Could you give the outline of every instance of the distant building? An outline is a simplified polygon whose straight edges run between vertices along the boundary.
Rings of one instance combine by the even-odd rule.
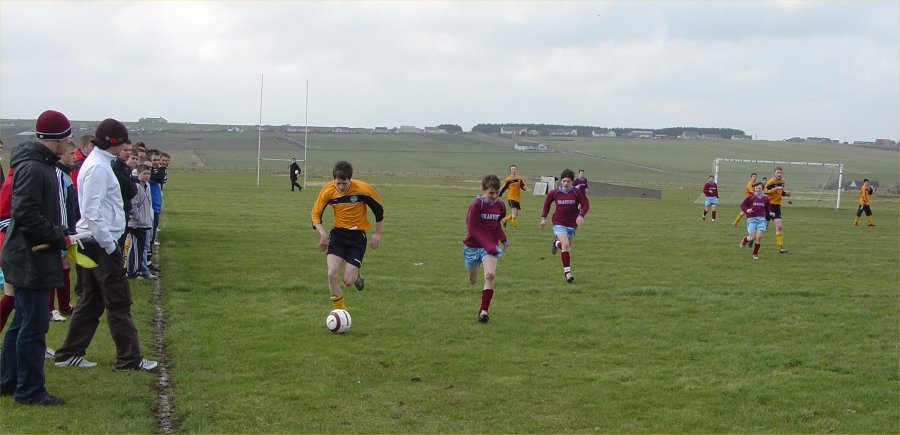
[[[699,131],[690,131],[686,130],[682,132],[682,133],[679,137],[682,139],[689,139],[691,140],[700,139],[700,135]]]
[[[792,142],[803,142],[807,141],[803,138],[799,137],[791,137],[793,138],[786,139],[783,141]]]
[[[397,133],[421,133],[424,131],[414,126],[401,126],[397,129]]]
[[[499,133],[500,136],[515,136],[524,135],[528,134],[528,130],[526,127],[518,126],[502,126]]]
[[[651,139],[654,137],[654,133],[651,131],[643,131],[635,130],[637,131],[632,131],[626,134],[626,137],[632,138]]]
[[[592,130],[591,135],[593,137],[614,137],[618,136],[616,134],[613,130],[609,130],[605,132],[597,132],[596,130]]]
[[[544,151],[548,150],[547,144],[533,141],[519,141],[514,144],[514,150],[519,151],[530,151],[535,150]]]
[[[391,132],[390,130],[385,127],[375,127],[372,131],[372,133],[379,134],[387,134]]]
[[[550,131],[550,136],[578,136],[578,133],[576,129],[555,129]]]
[[[447,132],[445,129],[441,129],[436,127],[425,127],[423,131],[427,134],[447,134]]]
[[[888,139],[876,139],[874,143],[876,144],[874,145],[893,147],[897,147],[898,145],[896,141]]]
[[[732,135],[731,139],[734,140],[752,140],[752,136],[743,134],[734,134],[736,135]]]
[[[722,135],[720,134],[709,133],[705,134],[701,134],[700,138],[706,140],[714,140],[723,139]]]
[[[347,134],[352,133],[352,129],[345,127],[336,127],[331,130],[331,133],[340,134]]]
[[[139,121],[141,123],[165,123],[169,122],[164,118],[160,117],[152,118],[154,117],[150,117],[146,118],[140,118]]]

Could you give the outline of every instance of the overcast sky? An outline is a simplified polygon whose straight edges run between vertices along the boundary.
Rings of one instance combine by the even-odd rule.
[[[900,132],[900,7],[899,1],[721,2],[523,1],[390,1],[384,2],[240,1],[37,1],[0,0],[0,118],[33,118],[49,107],[80,121],[111,117],[132,122],[142,117],[163,117],[173,122],[257,125],[259,121],[260,79],[264,74],[262,124],[305,124],[306,81],[309,85],[309,125],[359,127],[456,124],[469,131],[477,123],[539,123],[612,127],[657,128],[682,126],[739,128],[761,139],[819,136],[842,140],[897,139]]]

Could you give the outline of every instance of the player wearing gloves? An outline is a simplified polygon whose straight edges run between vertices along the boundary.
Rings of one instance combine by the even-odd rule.
[[[488,311],[494,290],[494,282],[498,259],[503,253],[501,246],[508,248],[507,238],[501,226],[501,222],[506,214],[506,210],[499,196],[500,180],[496,175],[486,175],[482,182],[483,195],[477,196],[469,206],[466,219],[467,235],[463,242],[464,246],[463,255],[469,283],[474,284],[477,278],[478,265],[482,263],[484,271],[484,284],[482,292],[482,301],[478,317],[479,321],[483,323],[489,320]]]
[[[289,169],[289,174],[291,182],[291,191],[295,191],[294,190],[295,185],[299,191],[302,191],[302,186],[298,183],[298,179],[301,173],[301,169],[295,158],[291,158],[292,162]]]
[[[82,252],[97,263],[97,268],[83,269],[84,286],[82,297],[75,308],[64,344],[56,353],[56,366],[92,367],[97,364],[84,359],[84,355],[94,336],[102,314],[106,311],[108,324],[116,349],[116,360],[114,368],[118,370],[153,370],[158,363],[143,358],[138,339],[138,334],[130,312],[132,301],[129,285],[125,275],[123,255],[117,241],[125,229],[125,220],[123,202],[119,185],[110,163],[118,155],[128,138],[128,131],[124,124],[114,119],[106,119],[98,125],[93,142],[96,146],[85,161],[78,175],[78,194],[81,217],[76,226],[79,233],[91,232],[92,238],[83,241]]]

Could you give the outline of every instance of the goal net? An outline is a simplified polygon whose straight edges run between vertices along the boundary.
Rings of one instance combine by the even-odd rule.
[[[713,161],[712,174],[718,186],[719,194],[719,204],[730,205],[739,205],[745,196],[745,187],[752,173],[756,173],[758,182],[765,182],[764,178],[772,177],[776,166],[782,167],[786,190],[792,193],[790,199],[792,206],[818,207],[829,207],[840,208],[840,202],[843,164],[826,163],[733,159],[719,158]],[[703,203],[702,193],[697,201]]]

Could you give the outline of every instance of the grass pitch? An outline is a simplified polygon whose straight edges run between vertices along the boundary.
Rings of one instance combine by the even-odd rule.
[[[162,228],[162,282],[177,423],[183,433],[714,433],[898,433],[898,212],[896,204],[873,203],[877,228],[851,227],[853,210],[785,209],[785,238],[790,254],[775,254],[774,231],[767,232],[759,262],[736,245],[744,231],[729,225],[737,210],[723,206],[718,225],[700,221],[701,207],[692,203],[697,190],[666,187],[661,200],[592,198],[592,211],[575,238],[572,256],[575,284],[563,281],[559,259],[549,253],[550,229],[537,229],[542,198],[525,194],[519,229],[506,228],[512,248],[501,259],[489,324],[475,322],[482,284],[467,285],[461,255],[466,207],[480,187],[477,180],[359,176],[377,186],[387,208],[381,249],[368,251],[365,261],[366,290],[345,289],[354,328],[338,336],[326,331],[323,318],[330,309],[323,254],[315,248],[319,236],[310,228],[309,211],[318,187],[290,193],[287,177],[265,174],[258,190],[253,173],[173,173],[167,186]],[[33,410],[0,400],[0,432],[141,433],[154,432],[152,376],[111,371],[114,349],[103,324],[86,356],[101,364],[95,369],[57,369],[48,364],[48,389],[69,401],[63,408]],[[153,358],[149,285],[134,281],[135,316],[147,356]],[[48,344],[61,344],[67,324],[52,324]]]

